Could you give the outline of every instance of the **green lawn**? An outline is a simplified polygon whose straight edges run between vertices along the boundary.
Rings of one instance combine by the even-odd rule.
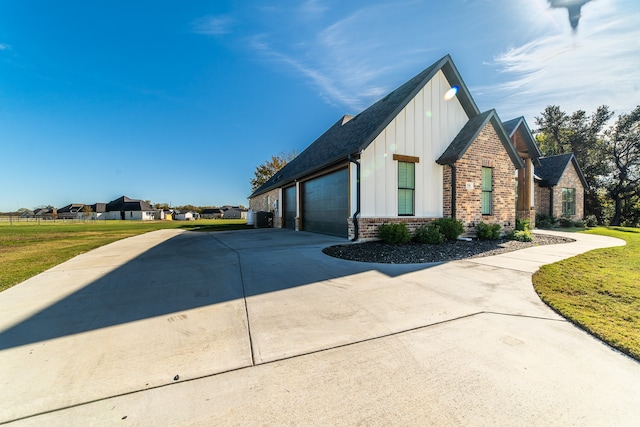
[[[543,266],[533,277],[534,288],[544,301],[563,316],[612,346],[640,361],[640,229],[613,227],[592,229],[584,232],[620,238],[627,242],[626,246],[597,250],[568,259],[554,264]]]
[[[75,222],[53,221],[27,222],[0,222],[0,292],[69,259],[84,252],[124,238],[160,229],[177,228],[189,229],[197,231],[216,231],[247,228],[245,220],[200,220],[196,221],[97,221]]]

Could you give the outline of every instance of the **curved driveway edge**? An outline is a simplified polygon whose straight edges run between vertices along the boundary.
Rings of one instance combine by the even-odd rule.
[[[0,422],[16,420],[15,425],[108,425],[125,422],[135,425],[354,425],[424,424],[441,425],[633,425],[640,402],[640,364],[606,346],[555,314],[539,300],[531,285],[531,275],[539,266],[597,248],[625,244],[604,236],[570,234],[578,242],[532,248],[490,257],[432,265],[391,265],[358,263],[324,256],[320,249],[344,240],[309,233],[270,229],[215,233],[157,232],[121,241],[71,260],[0,294],[0,310],[13,309],[12,320],[0,322]],[[128,246],[154,246],[127,258]]]

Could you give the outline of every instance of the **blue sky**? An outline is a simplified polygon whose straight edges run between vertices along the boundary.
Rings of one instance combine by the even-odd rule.
[[[583,109],[590,113],[599,105],[606,104],[619,113],[631,111],[640,101],[640,3],[636,0],[594,0],[584,6],[578,32],[572,33],[565,9],[550,9],[546,0],[352,1],[289,0],[273,2],[251,0],[98,2],[74,1],[63,2],[5,0],[0,2],[0,212],[51,204],[59,208],[70,203],[107,202],[123,195],[159,203],[206,205],[246,204],[254,168],[274,154],[302,150],[345,113],[356,114],[446,54],[450,54],[481,110],[495,108],[504,121],[524,114],[533,129],[533,119],[548,105],[559,105],[567,112]]]

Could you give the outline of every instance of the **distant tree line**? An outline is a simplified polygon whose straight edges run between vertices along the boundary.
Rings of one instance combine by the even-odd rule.
[[[590,116],[582,109],[568,114],[555,105],[547,107],[534,121],[538,127],[534,132],[538,145],[543,156],[548,156],[573,152],[589,185],[585,192],[585,216],[594,215],[600,225],[621,225],[637,227],[640,223],[640,105],[631,112],[620,114],[612,124],[608,125],[614,114],[608,106],[604,105],[597,108]]]

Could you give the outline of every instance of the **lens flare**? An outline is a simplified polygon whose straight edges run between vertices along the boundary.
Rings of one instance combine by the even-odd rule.
[[[456,95],[459,89],[458,86],[454,86],[446,92],[444,96],[444,100],[447,101],[448,101],[454,98]]]

